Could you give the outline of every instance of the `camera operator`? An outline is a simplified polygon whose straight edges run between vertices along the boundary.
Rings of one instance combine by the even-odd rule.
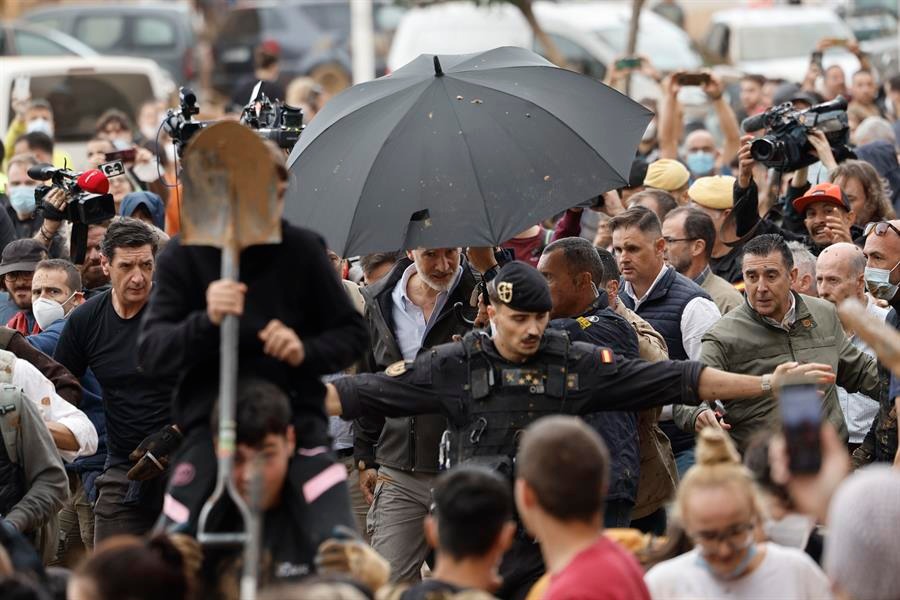
[[[35,189],[40,182],[31,179],[28,175],[28,169],[37,165],[39,161],[32,155],[26,154],[13,156],[9,162],[7,170],[8,184],[7,191],[9,198],[7,212],[15,230],[17,238],[26,238],[33,237],[41,242],[47,248],[51,258],[67,258],[68,254],[64,238],[59,231],[59,222],[55,226],[46,227],[44,217],[36,212]],[[62,202],[61,198],[56,198],[56,202]]]
[[[795,240],[807,245],[816,257],[822,249],[834,243],[843,242],[855,242],[862,238],[862,230],[854,224],[855,214],[848,199],[839,186],[832,184],[820,184],[810,189],[807,194],[806,167],[795,172],[784,201],[802,217],[806,233],[798,233],[779,226],[767,217],[760,218],[758,214],[758,191],[752,176],[752,170],[755,162],[750,149],[753,136],[744,136],[739,158],[739,175],[734,188],[735,205],[734,211],[737,235],[742,238],[751,234],[755,236],[768,233],[780,233],[787,241]],[[831,169],[837,166],[829,142],[821,132],[813,130],[808,135],[808,141],[825,167]]]
[[[277,384],[290,398],[292,419],[301,453],[298,459],[311,461],[305,475],[311,481],[323,474],[322,459],[339,468],[342,476],[327,485],[344,485],[347,470],[330,456],[327,418],[324,411],[324,387],[319,377],[347,368],[364,353],[367,341],[366,325],[342,288],[327,257],[323,240],[313,233],[282,221],[282,241],[278,244],[252,246],[242,251],[240,259],[240,282],[220,279],[221,250],[210,247],[182,245],[179,235],[172,239],[161,257],[155,289],[140,332],[138,351],[142,371],[152,377],[179,377],[174,404],[175,420],[185,436],[165,502],[167,523],[194,525],[204,501],[212,490],[216,472],[210,420],[218,389],[220,326],[225,315],[240,316],[239,361],[241,375],[251,375]],[[288,177],[283,151],[266,141],[278,176],[278,217],[282,211]],[[347,510],[346,523],[351,529],[355,523]]]

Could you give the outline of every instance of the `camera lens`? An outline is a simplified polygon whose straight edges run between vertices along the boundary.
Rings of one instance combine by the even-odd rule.
[[[764,162],[772,159],[772,158],[776,152],[776,143],[766,137],[762,137],[753,141],[750,148],[752,157],[757,161]]]

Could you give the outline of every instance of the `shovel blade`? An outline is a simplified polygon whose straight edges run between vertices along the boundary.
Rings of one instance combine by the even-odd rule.
[[[184,199],[182,206],[182,244],[209,246],[238,251],[249,246],[280,243],[281,239],[281,212],[278,207],[277,194],[277,177],[270,150],[252,130],[234,121],[222,121],[206,127],[193,136],[185,152],[183,173]]]

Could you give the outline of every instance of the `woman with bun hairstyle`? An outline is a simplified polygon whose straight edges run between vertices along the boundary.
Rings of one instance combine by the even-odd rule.
[[[777,598],[784,600],[827,599],[832,597],[827,578],[811,558],[800,550],[762,541],[761,528],[764,519],[757,489],[750,472],[741,464],[739,455],[727,434],[722,429],[706,428],[699,435],[697,447],[697,464],[686,473],[679,487],[676,499],[676,514],[694,545],[691,551],[659,564],[648,571],[644,579],[654,600],[703,599],[744,599]]]

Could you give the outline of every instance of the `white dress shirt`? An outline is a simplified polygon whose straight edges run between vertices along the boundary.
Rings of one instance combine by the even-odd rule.
[[[844,388],[837,386],[838,401],[844,416],[849,433],[849,442],[853,444],[859,444],[863,442],[879,410],[879,405],[877,401],[859,392],[849,394]],[[878,306],[867,295],[867,312],[883,322],[890,310]],[[862,351],[871,356],[875,357],[875,353],[864,341],[854,334],[850,339],[851,343]]]
[[[90,456],[96,453],[98,446],[98,434],[93,424],[83,412],[58,395],[52,382],[43,375],[37,368],[27,361],[17,358],[14,362],[11,384],[21,389],[26,397],[37,406],[44,420],[58,423],[69,429],[77,440],[80,448],[76,451],[59,450],[60,455],[65,461],[70,462],[82,456]]]
[[[682,343],[689,360],[699,360],[702,348],[702,336],[721,318],[721,313],[713,301],[702,297],[695,297],[688,302],[682,313],[680,325]],[[672,267],[664,265],[652,284],[641,298],[636,298],[632,284],[626,281],[624,289],[626,294],[634,301],[634,311],[638,312],[639,307],[650,295],[659,282]]]
[[[443,308],[450,294],[459,282],[462,274],[462,265],[458,267],[448,291],[439,293],[429,320],[425,320],[424,311],[407,296],[407,287],[410,277],[417,272],[415,263],[408,266],[392,292],[392,312],[394,328],[394,335],[404,360],[409,361],[415,360],[428,331]]]

